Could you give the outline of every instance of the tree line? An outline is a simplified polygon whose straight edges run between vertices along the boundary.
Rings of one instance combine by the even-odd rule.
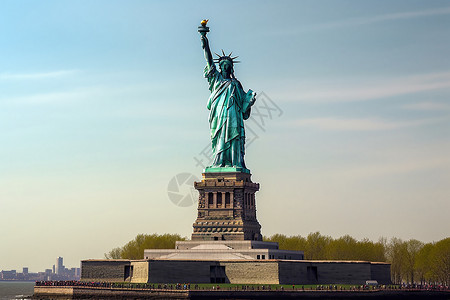
[[[292,250],[303,250],[306,260],[351,260],[381,262],[389,262],[391,265],[391,278],[393,283],[399,284],[403,282],[421,284],[429,283],[450,285],[450,238],[446,238],[436,242],[430,243],[426,243],[413,239],[405,241],[398,238],[393,238],[388,241],[386,238],[380,238],[376,243],[367,239],[357,240],[351,236],[347,235],[334,239],[329,236],[322,235],[318,232],[314,232],[305,237],[299,236],[286,236],[279,233],[269,237],[264,237],[266,241],[279,242],[279,249]]]
[[[265,241],[278,242],[280,250],[297,250],[304,251],[305,259],[310,260],[347,260],[360,261],[387,262],[391,264],[391,278],[393,283],[399,284],[403,282],[408,283],[425,283],[450,285],[450,237],[431,243],[426,243],[413,239],[405,241],[398,238],[393,238],[388,241],[386,238],[380,238],[376,243],[367,239],[357,240],[347,234],[338,238],[334,238],[316,232],[308,234],[305,238],[299,235],[293,236],[288,236],[281,234],[276,234],[269,237],[264,237]],[[144,249],[174,249],[176,241],[187,240],[177,234],[140,234],[122,247],[115,248],[104,255],[108,259],[142,259],[144,255]]]
[[[135,238],[127,243],[121,247],[114,248],[109,252],[104,254],[106,259],[143,259],[145,249],[175,249],[175,241],[183,241],[187,239],[177,234],[165,234],[161,235],[155,234],[138,234]]]

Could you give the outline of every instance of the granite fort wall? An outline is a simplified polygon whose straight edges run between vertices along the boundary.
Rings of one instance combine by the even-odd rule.
[[[243,284],[330,284],[334,283],[351,284],[364,284],[366,280],[376,280],[382,284],[390,284],[390,265],[382,263],[338,261],[312,261],[254,260],[218,261],[172,260],[142,260],[138,261],[116,260],[90,260],[82,262],[82,281],[96,281],[117,282],[130,281],[136,283],[181,283],[185,282],[194,283],[201,283],[220,282]]]
[[[131,282],[134,283],[144,283],[148,282],[149,274],[149,262],[147,261],[131,261],[132,271]]]
[[[220,265],[225,267],[225,271],[228,282],[232,283],[245,284],[279,284],[278,267],[278,262],[274,261],[263,261],[259,262],[251,261],[242,261],[240,262],[220,262]]]
[[[306,269],[307,264],[303,263],[294,263],[287,261],[280,261],[278,265],[279,267],[279,284],[305,284],[309,283],[307,280],[307,267]]]
[[[390,265],[382,263],[339,261],[280,261],[279,266],[279,280],[281,284],[328,284],[332,283],[341,284],[365,284],[366,280],[376,280],[381,284],[386,284],[390,283]]]
[[[391,284],[391,280],[390,269],[391,265],[386,263],[371,263],[371,276],[372,280],[376,280],[381,284]]]
[[[81,281],[92,281],[115,282],[121,282],[125,281],[125,267],[130,266],[131,262],[128,260],[88,260],[82,261],[81,274]]]
[[[339,284],[365,284],[365,281],[371,279],[371,267],[370,262],[312,262],[311,265],[312,267],[317,266],[317,272],[318,284],[336,283]]]
[[[214,264],[214,262],[204,261],[184,261],[162,260],[149,261],[148,282],[155,283],[181,283],[185,282],[194,283],[210,283],[210,265]]]
[[[149,277],[148,282],[155,283],[178,283],[182,282],[197,283],[209,283],[211,279],[211,267],[225,267],[224,282],[228,283],[251,284],[278,284],[278,262],[274,261],[264,261],[260,262],[250,261],[221,262],[213,261],[171,261],[173,260],[161,261],[156,260],[149,262]]]

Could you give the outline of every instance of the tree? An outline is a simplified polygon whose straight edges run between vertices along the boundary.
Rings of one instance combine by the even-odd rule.
[[[430,243],[426,243],[420,250],[417,254],[415,264],[415,269],[417,273],[417,276],[420,281],[421,284],[424,284],[426,282],[430,282],[433,280],[433,276],[432,271],[430,259],[431,257],[431,252],[434,248],[434,244]]]
[[[404,245],[404,256],[402,261],[403,265],[403,271],[405,275],[405,279],[410,283],[413,284],[415,283],[414,276],[415,272],[416,274],[416,268],[415,270],[417,256],[419,252],[422,248],[424,244],[421,242],[417,240],[413,239],[410,240],[405,242]]]
[[[430,255],[431,267],[433,276],[437,282],[450,286],[450,238],[446,238],[436,243],[431,251]]]
[[[266,241],[277,242],[279,245],[279,249],[288,250],[292,250],[303,251],[305,248],[307,243],[305,238],[300,236],[301,235],[287,237],[286,235],[280,234],[276,234],[269,237],[264,237],[265,242]]]
[[[119,258],[126,259],[142,259],[144,256],[144,249],[170,249],[175,247],[175,242],[178,241],[186,240],[186,239],[177,234],[165,234],[161,235],[155,234],[147,235],[149,234],[138,234],[136,238],[126,244],[122,247],[112,249],[111,251],[105,254],[105,258],[110,259],[115,259]]]
[[[332,239],[328,236],[322,236],[319,231],[314,233],[310,233],[307,237],[306,240],[307,244],[305,250],[305,257],[306,259],[317,260],[323,260],[327,258],[327,249]]]
[[[382,239],[375,243],[366,238],[356,243],[356,251],[355,258],[359,260],[366,261],[378,262],[382,262],[386,261],[386,257],[385,252],[386,252],[385,245]]]
[[[344,235],[338,239],[331,240],[328,245],[327,253],[326,258],[333,260],[354,260],[358,259],[357,256],[357,244],[358,244],[357,240],[352,237],[348,235]]]
[[[307,238],[299,236],[288,236],[281,234],[276,234],[270,237],[264,237],[265,241],[277,242],[279,244],[279,248],[285,250],[304,250],[306,259],[319,259],[342,260],[356,260],[375,261],[382,262],[386,261],[385,251],[386,249],[386,241],[382,238],[377,242],[375,243],[367,239],[359,241],[349,235],[345,235],[336,240],[328,236],[323,236],[318,232],[310,233]]]
[[[106,253],[105,254],[105,258],[108,259],[120,259],[121,257],[121,251],[122,251],[121,247],[115,247],[117,248],[113,248],[110,252]]]
[[[400,284],[402,281],[404,270],[404,266],[403,259],[405,255],[406,251],[405,243],[401,239],[397,238],[392,238],[389,243],[387,247],[387,258],[391,265],[391,277],[394,284]]]

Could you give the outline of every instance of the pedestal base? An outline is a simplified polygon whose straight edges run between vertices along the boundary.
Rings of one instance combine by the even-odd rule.
[[[255,194],[259,189],[259,184],[251,182],[251,174],[244,172],[208,172],[204,172],[202,181],[194,184],[195,188],[199,191],[198,216],[193,226],[192,241],[225,240],[254,240],[261,241],[262,237],[260,232],[261,226],[256,218],[256,209]]]

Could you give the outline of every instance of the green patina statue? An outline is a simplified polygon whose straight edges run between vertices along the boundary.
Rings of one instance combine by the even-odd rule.
[[[246,168],[244,160],[245,146],[245,139],[244,120],[248,119],[251,111],[251,107],[255,102],[256,93],[251,90],[245,92],[240,82],[235,78],[233,66],[237,57],[232,57],[231,53],[226,56],[222,49],[222,55],[216,54],[219,58],[213,59],[206,34],[210,30],[206,26],[207,20],[203,20],[198,30],[201,35],[201,41],[207,64],[204,71],[205,78],[207,78],[211,94],[208,100],[207,107],[210,111],[209,118],[212,147],[214,158],[212,165],[206,168],[204,172],[242,172],[249,173],[250,171]],[[215,62],[218,63],[220,71],[216,69]]]

